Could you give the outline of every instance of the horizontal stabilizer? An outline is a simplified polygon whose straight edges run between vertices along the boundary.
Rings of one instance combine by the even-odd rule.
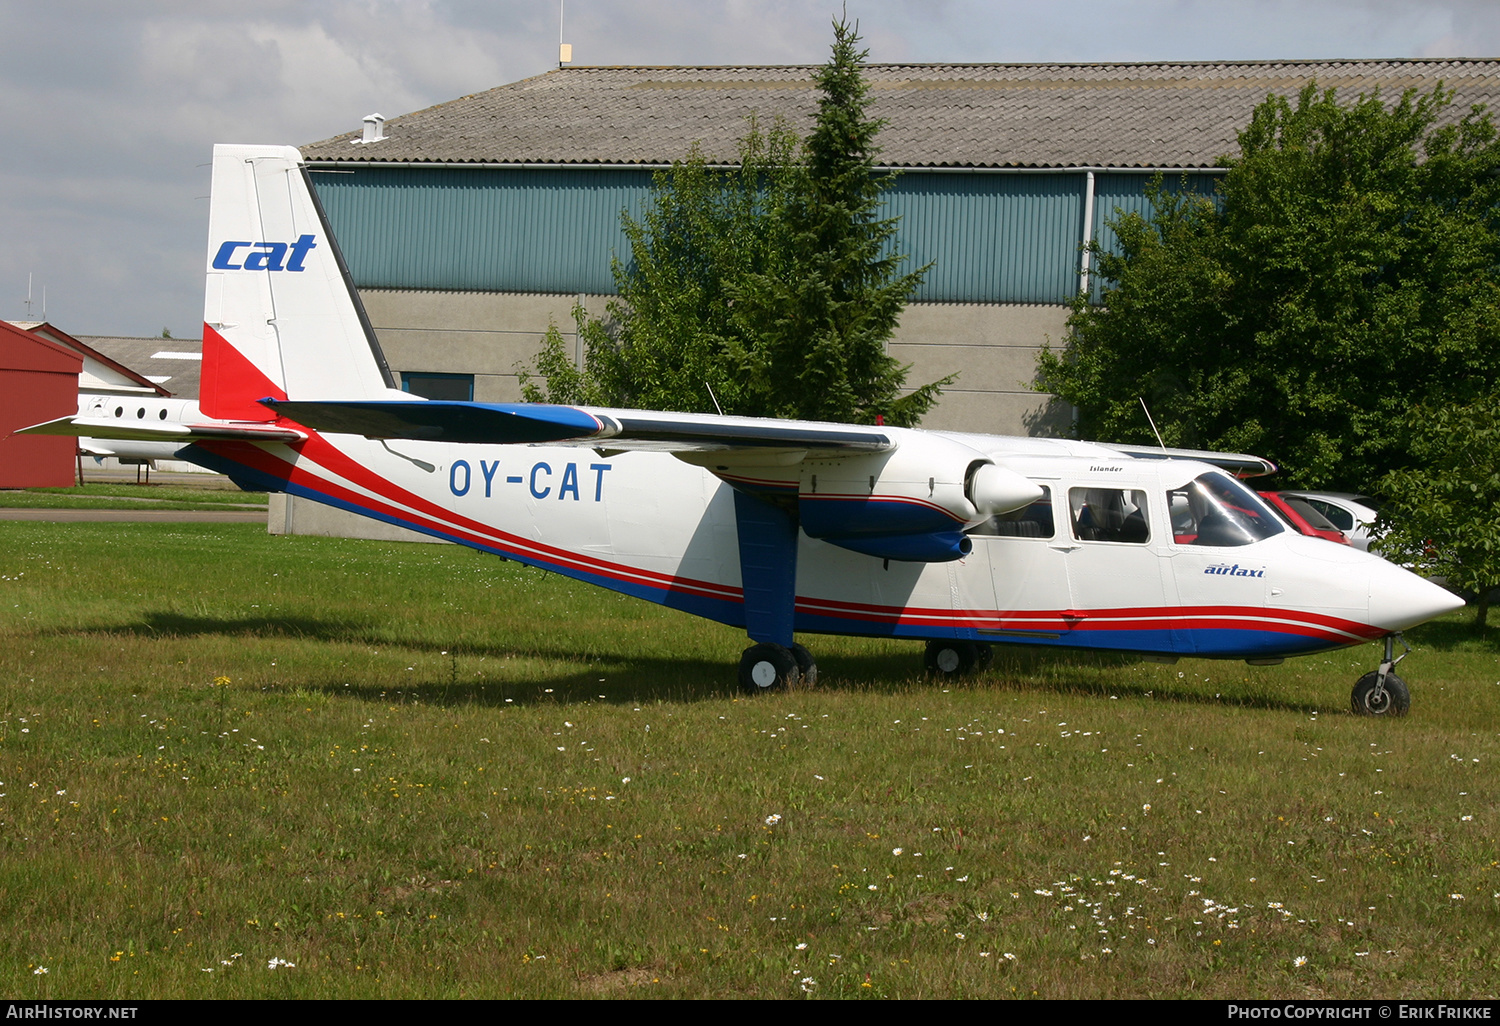
[[[1093,443],[1132,457],[1146,459],[1177,459],[1192,460],[1213,465],[1230,472],[1240,478],[1258,477],[1274,473],[1278,468],[1274,463],[1253,455],[1123,444]]]
[[[875,427],[679,413],[589,408],[530,403],[498,404],[438,400],[310,402],[265,399],[261,403],[281,415],[318,431],[363,435],[371,438],[499,444],[576,444],[616,450],[683,452],[801,450],[847,453],[888,451],[896,446],[887,433]]]
[[[72,416],[20,429],[15,434],[78,436],[101,439],[190,443],[195,441],[232,440],[267,442],[293,442],[306,439],[306,433],[293,429],[252,422],[241,423],[225,422],[188,423],[176,422],[130,422],[109,418],[92,418]]]

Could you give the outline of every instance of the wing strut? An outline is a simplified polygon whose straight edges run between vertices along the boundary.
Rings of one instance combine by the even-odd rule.
[[[734,498],[747,634],[756,642],[777,644],[789,648],[793,645],[798,531],[798,523],[790,511],[735,489]]]

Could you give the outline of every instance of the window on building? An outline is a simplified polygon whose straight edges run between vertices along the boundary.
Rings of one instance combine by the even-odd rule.
[[[456,374],[403,372],[401,378],[401,390],[429,399],[440,400],[473,401],[474,374]]]

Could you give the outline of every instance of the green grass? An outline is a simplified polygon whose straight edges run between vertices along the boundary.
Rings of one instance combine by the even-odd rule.
[[[732,687],[740,633],[457,548],[264,535],[255,525],[6,524],[0,527],[0,909],[0,987],[11,997],[1226,997],[1493,996],[1500,987],[1500,815],[1490,797],[1500,721],[1500,644],[1472,635],[1459,617],[1411,633],[1412,715],[1378,722],[1347,714],[1348,687],[1379,658],[1374,646],[1267,667],[1200,661],[1162,664],[1004,649],[989,673],[954,687],[920,678],[920,645],[812,637],[824,681],[817,690],[742,699]]]
[[[88,483],[68,488],[40,488],[21,490],[0,490],[0,508],[77,509],[146,509],[181,510],[266,509],[268,499],[266,493],[252,493],[218,487],[206,487]]]

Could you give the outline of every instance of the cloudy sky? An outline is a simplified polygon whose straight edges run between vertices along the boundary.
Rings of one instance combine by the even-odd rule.
[[[355,129],[374,110],[390,117],[543,72],[556,63],[559,0],[259,0],[252,4],[219,0],[0,0],[0,319],[24,319],[28,274],[33,275],[33,320],[45,286],[47,318],[73,334],[199,334],[210,151],[214,142],[303,144]],[[1491,0],[968,0],[847,0],[876,62],[992,62],[1500,56],[1500,5]],[[818,63],[826,57],[835,0],[565,0],[565,39],[574,46],[574,65]]]

